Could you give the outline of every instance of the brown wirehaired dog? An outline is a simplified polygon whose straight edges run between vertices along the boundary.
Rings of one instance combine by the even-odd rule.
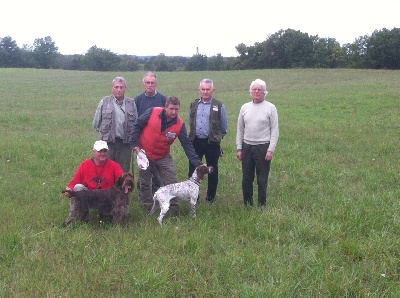
[[[97,209],[99,214],[99,219],[103,221],[110,220],[122,225],[128,214],[130,202],[130,194],[134,189],[134,175],[131,173],[125,173],[119,177],[116,183],[112,188],[105,190],[90,190],[86,189],[78,191],[68,190],[63,190],[62,193],[68,192],[71,196],[71,208],[70,213],[66,220],[64,221],[63,226],[67,226],[77,220],[88,222],[89,218],[89,209]]]

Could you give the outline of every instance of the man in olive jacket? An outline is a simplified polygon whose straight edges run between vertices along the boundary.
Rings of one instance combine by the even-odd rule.
[[[93,121],[93,126],[99,134],[99,139],[107,142],[108,148],[109,148],[108,157],[120,164],[124,171],[129,173],[130,169],[132,152],[130,145],[130,138],[134,123],[138,117],[136,105],[133,99],[125,96],[126,88],[126,80],[122,77],[116,77],[112,83],[112,89],[113,95],[103,97],[98,106]]]

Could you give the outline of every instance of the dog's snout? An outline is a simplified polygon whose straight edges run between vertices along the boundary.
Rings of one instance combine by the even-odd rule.
[[[213,172],[213,168],[214,167],[210,166],[208,168],[209,173],[212,173]]]

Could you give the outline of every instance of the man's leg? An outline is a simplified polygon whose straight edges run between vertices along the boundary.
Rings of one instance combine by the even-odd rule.
[[[256,169],[257,178],[258,194],[258,206],[265,206],[266,204],[267,196],[266,198],[267,193],[268,179],[270,168],[271,161],[266,161],[265,158],[269,145],[270,144],[264,144],[260,145],[254,146],[255,152],[254,156]]]
[[[130,144],[124,144],[122,141],[118,140],[115,144],[115,151],[116,149],[115,156],[115,161],[119,163],[126,174],[130,171],[132,155],[132,150],[130,146]]]
[[[161,179],[159,175],[158,171],[155,173],[153,173],[152,180],[152,190],[153,196],[155,192],[162,186],[163,186]]]
[[[255,175],[255,164],[252,151],[252,146],[247,144],[243,143],[242,148],[242,188],[244,203],[247,207],[247,205],[253,206],[253,183]]]
[[[198,138],[194,138],[192,142],[192,144],[198,157],[202,160],[204,155],[205,155],[205,151],[204,140]],[[188,177],[189,179],[192,175],[196,167],[189,161],[189,166]],[[200,198],[200,192],[197,198],[197,202],[199,202]]]
[[[212,166],[213,168],[213,172],[208,174],[208,181],[207,196],[206,200],[210,203],[214,203],[215,201],[219,178],[218,163],[220,155],[220,145],[215,143],[212,143],[207,145],[205,152],[206,152],[205,156],[207,164],[207,166]]]
[[[164,158],[160,159],[156,161],[157,169],[159,173],[159,175],[162,181],[163,185],[173,184],[178,182],[177,177],[177,171],[176,166],[170,154]],[[176,214],[179,213],[179,205],[176,198],[172,198],[170,202],[170,211]]]
[[[152,172],[154,171],[156,166],[155,167],[154,161],[150,160],[149,161],[149,167],[145,170],[139,169],[139,180],[140,184],[139,191],[139,197],[144,206],[146,212],[150,211],[151,208],[153,204],[153,195],[151,187],[151,181],[153,174]]]

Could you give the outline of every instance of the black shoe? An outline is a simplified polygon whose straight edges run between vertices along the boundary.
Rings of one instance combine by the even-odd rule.
[[[216,203],[215,202],[215,197],[206,197],[206,202],[210,204]]]

